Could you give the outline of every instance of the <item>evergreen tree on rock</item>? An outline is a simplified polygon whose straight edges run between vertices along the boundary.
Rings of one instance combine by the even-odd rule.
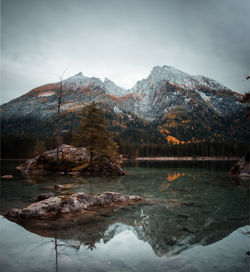
[[[97,107],[96,103],[92,101],[92,103],[86,106],[81,113],[82,117],[80,124],[73,134],[73,145],[77,147],[84,147],[88,149],[90,153],[90,164],[92,164],[93,156],[97,153],[103,155],[108,156],[112,161],[117,162],[118,158],[118,146],[116,142],[114,142],[110,134],[107,129],[107,122],[101,109]]]

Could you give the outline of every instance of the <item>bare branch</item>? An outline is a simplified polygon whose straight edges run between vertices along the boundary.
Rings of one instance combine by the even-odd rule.
[[[63,85],[63,79],[64,75],[68,68],[66,68],[61,75],[58,75],[58,76],[60,79],[60,85],[59,89],[57,93],[57,100],[58,98],[57,105],[57,126],[56,133],[57,151],[57,165],[59,161],[59,147],[60,143],[59,139],[60,133],[60,114],[62,101]]]

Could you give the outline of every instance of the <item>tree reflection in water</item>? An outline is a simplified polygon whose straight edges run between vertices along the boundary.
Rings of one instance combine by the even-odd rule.
[[[151,200],[146,203],[121,207],[113,207],[94,209],[86,214],[78,216],[61,218],[55,219],[51,221],[42,220],[33,220],[17,222],[29,231],[45,237],[54,237],[53,242],[54,244],[56,268],[58,272],[58,264],[60,260],[60,255],[65,254],[66,247],[72,249],[77,253],[81,246],[94,251],[98,243],[102,242],[105,244],[112,240],[115,236],[127,230],[132,231],[138,239],[149,244],[157,256],[161,256],[165,255],[170,256],[177,254],[197,243],[205,245],[218,241],[239,227],[247,224],[248,217],[240,216],[235,219],[232,216],[233,207],[236,207],[237,199],[231,199],[229,203],[218,206],[215,210],[214,205],[210,207],[199,198],[195,200],[188,197],[178,198],[173,190],[171,199],[163,200]],[[228,216],[227,225],[224,224],[225,216]],[[184,185],[182,193],[186,190]],[[173,183],[179,180],[178,177]],[[222,224],[225,227],[221,228]]]
[[[54,240],[51,240],[52,243],[54,243],[55,257],[55,262],[56,272],[60,271],[59,270],[59,255],[64,255],[69,256],[63,252],[66,248],[70,248],[74,250],[77,255],[78,250],[80,249],[80,245],[75,246],[75,245],[66,244],[63,240],[59,240],[56,235],[55,236]],[[61,248],[61,253],[60,251]]]
[[[43,220],[16,222],[28,230],[41,236],[48,237],[53,237],[53,250],[56,250],[56,259],[57,269],[63,261],[62,254],[71,254],[67,249],[74,250],[76,254],[93,250],[96,255],[100,246],[105,246],[112,243],[118,235],[128,231],[132,232],[138,241],[143,241],[153,249],[155,256],[171,256],[197,244],[206,245],[220,240],[238,228],[249,223],[249,182],[237,179],[229,179],[228,170],[214,170],[222,164],[216,163],[213,167],[199,168],[199,164],[192,168],[178,167],[168,168],[163,167],[153,168],[128,168],[128,174],[121,178],[103,178],[93,177],[87,178],[57,177],[43,178],[36,180],[32,180],[33,185],[23,179],[2,183],[1,211],[6,211],[11,208],[22,207],[31,201],[39,193],[44,192],[44,188],[56,184],[76,184],[71,190],[75,192],[81,191],[94,194],[106,191],[115,191],[130,195],[136,194],[145,198],[147,203],[116,208],[109,208],[94,210],[85,215],[48,221]]]

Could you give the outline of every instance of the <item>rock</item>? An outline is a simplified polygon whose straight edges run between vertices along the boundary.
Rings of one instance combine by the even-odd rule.
[[[54,190],[56,191],[67,190],[73,188],[74,185],[72,184],[66,184],[62,185],[58,184],[55,184],[53,187]]]
[[[71,195],[73,193],[67,190],[64,190],[60,192],[60,194],[65,196],[66,195]]]
[[[104,155],[96,154],[95,155],[92,161],[92,164],[89,163],[90,159],[90,155],[87,149],[82,147],[78,147],[78,148],[63,144],[59,148],[59,161],[57,164],[57,149],[47,151],[42,154],[35,157],[26,161],[23,165],[20,165],[16,168],[20,170],[26,175],[46,175],[52,173],[71,175],[75,176],[82,175],[116,176],[120,175],[124,175],[123,170],[115,163],[111,159]]]
[[[233,166],[230,171],[230,175],[237,175],[237,176],[250,178],[250,151],[248,151],[246,155],[242,158],[235,164]]]
[[[63,185],[57,184],[56,183],[53,187],[53,189],[57,191],[58,190],[62,190],[63,189]]]
[[[13,175],[5,175],[1,176],[1,179],[12,179],[13,177]]]
[[[30,205],[23,209],[12,209],[7,213],[7,217],[21,218],[25,219],[26,218],[40,218],[45,217],[49,215],[51,216],[55,216],[59,211],[61,206],[62,201],[60,197],[50,197],[50,198],[34,203]]]
[[[198,231],[192,226],[185,226],[181,229],[190,233],[194,233]]]
[[[38,195],[38,198],[37,196],[35,200],[39,201],[47,199],[51,197],[54,197],[54,194],[51,192],[47,193],[45,193]]]
[[[137,201],[142,200],[142,198],[138,196],[128,196],[113,192],[105,192],[101,194],[95,195],[91,195],[80,192],[69,196],[65,196],[51,197],[32,204],[28,206],[23,209],[11,209],[6,215],[7,218],[21,219],[34,218],[43,219],[63,216],[66,214],[71,215],[77,213],[82,213],[87,210],[93,207],[101,206],[103,207],[115,204],[133,203]]]
[[[91,166],[90,164],[85,170],[84,168],[85,175],[96,175],[111,176],[115,176],[124,175],[124,173],[122,169],[116,164],[112,162],[109,158],[105,156],[99,157],[100,156],[96,156],[93,158],[93,162]]]
[[[43,188],[47,190],[60,191],[62,193],[61,191],[67,190],[72,188],[76,185],[72,184],[62,184],[64,185],[58,184],[53,185],[55,186],[48,186]]]

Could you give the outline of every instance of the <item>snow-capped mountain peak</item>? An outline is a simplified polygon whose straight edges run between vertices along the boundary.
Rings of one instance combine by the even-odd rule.
[[[133,89],[127,90],[123,89],[106,77],[103,82],[100,78],[84,76],[82,73],[78,73],[73,76],[63,80],[63,97],[62,114],[67,117],[74,119],[79,113],[83,106],[94,101],[103,105],[107,112],[114,116],[112,124],[122,129],[131,128],[137,128],[141,126],[148,125],[153,121],[152,125],[156,124],[161,126],[161,132],[168,141],[172,141],[174,137],[186,140],[190,140],[191,137],[199,137],[196,139],[203,139],[204,135],[209,135],[208,137],[220,137],[223,126],[232,137],[240,137],[244,138],[247,132],[241,128],[243,124],[241,120],[246,107],[239,102],[240,95],[228,89],[221,84],[214,80],[200,75],[194,76],[183,72],[173,67],[164,65],[165,66],[155,66],[147,78],[137,82]],[[30,125],[42,122],[46,124],[45,120],[52,120],[56,116],[57,94],[59,82],[55,82],[38,87],[30,91],[24,95],[9,102],[1,106],[0,110],[2,115],[2,124],[6,124],[6,132],[10,128],[16,131],[16,124],[23,120],[20,128],[30,130]],[[34,125],[33,130],[41,128]],[[68,129],[69,121],[64,127]],[[40,122],[29,121],[33,119]]]
[[[83,78],[83,76],[82,72],[80,72],[78,73],[72,77],[77,77],[82,76]]]
[[[151,74],[149,76],[151,80],[165,80],[173,84],[184,86],[189,86],[195,84],[194,79],[190,75],[179,70],[171,66],[163,65],[165,66],[155,66],[152,70]]]
[[[183,88],[188,89],[196,89],[197,87],[204,86],[209,89],[227,89],[224,85],[212,79],[202,76],[198,75],[196,76],[188,74],[177,69],[174,67],[165,65],[163,66],[155,66],[147,78],[138,82],[137,83],[133,88],[135,91],[140,92],[140,90],[144,89],[145,90],[146,89],[146,85],[151,85],[156,83],[157,82],[162,81],[166,81],[170,83],[171,84],[177,85]]]
[[[129,93],[129,91],[116,85],[114,82],[109,79],[105,77],[104,82],[105,87],[105,91],[109,94],[117,96],[123,96]]]
[[[63,82],[76,81],[87,78],[88,77],[86,77],[81,73],[83,72],[80,72],[76,74],[75,75],[63,80]]]
[[[227,106],[229,104],[233,104],[237,99],[234,93],[215,80],[202,76],[194,76],[181,71],[173,67],[164,65],[165,66],[155,66],[147,78],[137,82],[133,89],[137,101],[136,103],[135,110],[136,114],[149,120],[153,120],[159,118],[161,115],[173,110],[177,105],[181,105],[182,109],[184,107],[189,111],[199,105],[205,105],[216,112],[216,114],[228,114],[230,110]],[[239,109],[235,105],[235,109]]]
[[[123,96],[129,93],[129,90],[127,90],[118,86],[112,81],[109,79],[105,77],[104,82],[100,79],[96,77],[87,77],[82,74],[82,72],[80,72],[75,75],[64,80],[63,81],[63,85],[65,88],[69,88],[74,90],[81,87],[88,85],[95,85],[100,87],[105,90],[106,93],[112,95],[119,96]]]
[[[138,93],[145,92],[152,89],[152,85],[156,87],[164,81],[169,83],[180,87],[186,89],[191,89],[195,90],[200,88],[201,86],[212,90],[217,89],[227,89],[224,85],[212,79],[199,75],[191,75],[181,71],[171,66],[164,65],[162,66],[155,66],[147,78],[137,82],[133,88],[129,90],[123,88],[118,86],[112,81],[105,76],[104,83],[101,79],[94,77],[86,77],[80,72],[71,77],[67,78],[63,82],[64,87],[75,90],[78,88],[88,85],[95,85],[104,89],[106,93],[111,95],[118,96],[123,96],[133,92]]]
[[[99,78],[93,77],[87,77],[82,74],[82,72],[80,72],[75,75],[64,80],[63,81],[63,85],[65,88],[69,88],[76,89],[80,87],[82,87],[88,85],[96,85],[101,87],[104,88],[104,84]]]

